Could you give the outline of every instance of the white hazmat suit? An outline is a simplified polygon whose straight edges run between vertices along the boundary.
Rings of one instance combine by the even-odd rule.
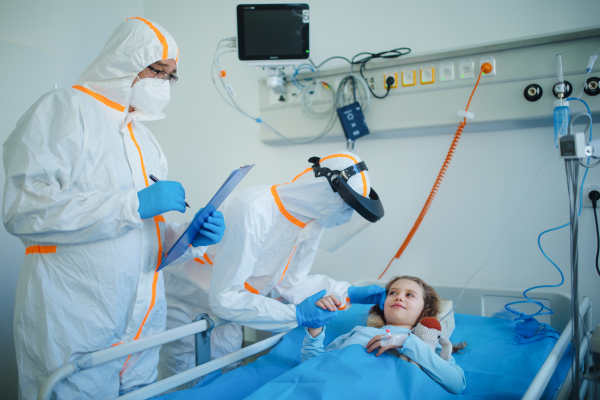
[[[211,338],[211,355],[213,359],[241,348],[243,338],[240,325],[262,330],[278,332],[290,330],[298,326],[295,305],[323,289],[341,299],[346,299],[349,283],[336,281],[323,275],[311,275],[310,270],[324,229],[349,222],[353,211],[332,188],[325,177],[317,178],[309,167],[289,184],[251,187],[228,198],[221,208],[227,223],[227,229],[220,244],[209,246],[205,257],[165,268],[165,285],[168,307],[167,330],[193,322],[199,313],[211,313],[235,323],[214,328]],[[190,337],[163,346],[160,354],[159,379],[163,379],[195,366],[194,339]],[[321,159],[321,166],[336,170],[342,170],[361,161],[359,157],[349,152],[342,151]],[[350,178],[348,184],[358,193],[366,197],[370,189],[368,173],[363,172]],[[291,304],[286,304],[268,297],[272,290]],[[188,388],[195,382],[183,386]]]
[[[14,331],[19,377],[19,398],[35,399],[43,382],[53,371],[87,353],[158,333],[165,329],[166,307],[162,274],[155,272],[164,249],[169,248],[185,226],[167,224],[161,215],[141,221],[137,192],[149,186],[148,175],[153,174],[163,181],[167,177],[167,161],[156,139],[139,121],[163,118],[164,114],[149,116],[136,111],[128,113],[132,84],[138,73],[157,61],[167,59],[178,61],[178,48],[173,38],[161,26],[141,18],[133,18],[124,22],[116,29],[95,61],[90,65],[72,88],[55,90],[46,94],[25,113],[4,145],[3,158],[6,175],[3,209],[3,221],[8,232],[20,238],[27,249],[18,280],[14,320]],[[155,348],[126,358],[76,373],[56,386],[54,394],[59,399],[116,397],[122,391],[153,382],[156,378],[159,348]],[[190,249],[185,255],[192,258],[203,255],[199,249]]]

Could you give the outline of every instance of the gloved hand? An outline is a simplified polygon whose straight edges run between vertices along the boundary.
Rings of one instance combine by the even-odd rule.
[[[193,247],[206,246],[219,243],[224,235],[225,227],[225,223],[223,215],[220,211],[213,211],[213,213],[206,219],[198,233],[192,242]],[[205,209],[203,208],[198,211],[197,215]]]
[[[351,303],[360,304],[376,304],[380,306],[381,310],[385,309],[384,308],[384,303],[387,295],[386,293],[386,289],[378,285],[369,285],[371,286],[360,287],[352,286],[348,288],[348,296]]]
[[[326,290],[324,289],[319,292],[307,298],[302,302],[296,306],[296,314],[298,325],[301,326],[313,328],[318,328],[326,325],[337,316],[337,310],[334,311],[324,310],[316,305],[315,303],[319,300],[326,294]]]
[[[138,192],[139,205],[138,210],[141,218],[145,219],[153,217],[169,211],[176,210],[183,213],[186,209],[185,198],[185,192],[182,185],[178,182],[174,181],[159,181],[146,188]]]

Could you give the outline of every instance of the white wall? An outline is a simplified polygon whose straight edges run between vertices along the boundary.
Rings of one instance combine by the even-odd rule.
[[[9,54],[4,51],[0,54],[0,63],[5,73],[0,92],[0,142],[4,142],[20,117],[44,92],[52,89],[55,82],[60,87],[70,87],[89,64],[97,55],[116,26],[126,18],[134,16],[143,16],[143,2],[139,0],[126,2],[115,0],[98,2],[28,0],[24,1],[0,1],[0,40],[20,44],[21,47],[7,42],[1,49],[11,48],[22,49]],[[24,254],[24,248],[17,239],[9,236],[2,225],[0,229],[0,252],[2,256],[0,260],[0,350],[0,384],[3,399],[17,398],[17,376],[12,329],[15,291],[19,267]],[[11,54],[23,54],[32,55],[28,59],[14,58]],[[50,64],[46,60],[44,54],[50,54]],[[4,174],[3,169],[1,183],[3,192]],[[18,89],[4,90],[8,87]],[[50,77],[47,70],[51,69]]]
[[[173,33],[181,49],[180,82],[173,89],[167,119],[150,125],[170,160],[170,179],[180,180],[187,190],[188,202],[195,208],[204,203],[232,168],[255,161],[258,165],[241,186],[286,182],[307,165],[306,158],[342,149],[344,143],[271,148],[258,141],[258,125],[228,108],[216,94],[209,76],[211,56],[218,39],[235,35],[235,1],[111,1],[94,2],[29,0],[16,2],[2,1],[0,17],[0,39],[46,48],[56,53],[56,81],[61,88],[70,86],[100,50],[114,28],[126,17],[142,15],[157,22]],[[527,130],[465,134],[434,205],[402,259],[395,263],[386,277],[401,273],[418,274],[431,283],[463,284],[469,274],[485,260],[499,237],[499,233],[522,202],[529,182],[550,151],[552,133],[547,127]],[[416,53],[582,27],[597,23],[593,12],[597,1],[515,1],[495,2],[430,0],[422,11],[420,3],[401,1],[316,0],[312,2],[312,57],[316,62],[333,55],[351,56],[360,51],[380,51],[400,46],[411,46]],[[313,269],[339,279],[371,279],[378,276],[407,234],[428,194],[451,141],[451,132],[446,136],[382,140],[365,140],[358,143],[357,153],[368,162],[373,184],[383,199],[387,214],[381,222],[334,254],[319,253]],[[535,182],[529,200],[501,238],[499,245],[481,274],[471,282],[475,285],[520,287],[557,282],[557,274],[536,249],[537,233],[568,221],[568,215],[563,164],[553,155]],[[599,277],[592,271],[595,241],[590,209],[582,213],[580,237],[581,290],[600,305]],[[222,61],[241,102],[251,113],[258,113],[258,81],[263,72],[240,63],[234,55]],[[568,271],[568,231],[564,231],[547,236],[546,248],[564,270]],[[2,280],[0,299],[2,307],[13,308],[14,282]],[[1,373],[2,396],[14,399],[14,375]],[[4,68],[26,82],[14,60],[0,59]],[[1,358],[2,371],[14,368],[13,356]],[[3,277],[18,266],[0,262]],[[591,171],[588,182],[600,183],[598,171]],[[0,255],[11,250],[0,243]],[[170,219],[182,221],[183,215],[170,215]],[[1,325],[12,324],[12,317],[1,321]],[[19,93],[0,93],[0,96],[19,96]],[[594,323],[600,322],[600,314],[596,311]],[[474,101],[484,104],[486,99],[476,97]],[[12,337],[0,337],[1,341],[12,341]],[[568,292],[568,282],[560,289]],[[560,26],[555,22],[560,14]]]
[[[540,172],[527,199],[525,195],[536,172],[552,150],[553,128],[534,129],[464,134],[439,193],[414,239],[400,260],[394,263],[384,279],[399,274],[415,274],[434,284],[463,285],[469,276],[491,255],[489,262],[470,285],[519,288],[560,282],[559,274],[543,257],[537,247],[537,236],[542,231],[569,222],[564,164],[554,153]],[[241,185],[286,183],[307,165],[307,158],[342,149],[345,143],[320,143],[298,146],[270,147],[258,141],[258,124],[229,108],[217,95],[209,75],[212,54],[219,39],[236,35],[235,1],[206,2],[174,1],[168,9],[162,1],[147,0],[146,15],[166,28],[176,39],[180,48],[180,81],[173,89],[165,120],[149,124],[169,158],[170,179],[182,181],[189,201],[195,208],[205,203],[231,169],[246,163],[258,164]],[[377,52],[401,46],[411,47],[414,52],[425,52],[572,29],[598,24],[591,11],[598,2],[551,0],[490,2],[433,0],[426,3],[402,1],[315,0],[311,2],[311,56],[316,63],[334,55],[351,56],[362,51]],[[369,165],[372,183],[382,198],[386,209],[385,218],[333,254],[318,253],[313,270],[341,280],[376,279],[402,243],[426,200],[449,147],[454,131],[445,136],[359,141],[355,150]],[[600,305],[600,279],[593,266],[596,242],[592,210],[584,208],[580,224],[580,261],[581,291]],[[251,114],[258,115],[258,80],[264,72],[244,65],[233,53],[223,57],[221,65],[237,94],[237,99]],[[569,293],[569,233],[567,229],[544,236],[543,243],[547,252],[565,272],[567,282],[558,290]],[[587,183],[600,183],[600,171],[590,170]],[[473,107],[485,107],[486,99],[475,94]],[[524,206],[502,235],[502,230],[526,199]],[[172,214],[169,219],[181,221],[189,216]],[[600,323],[600,312],[596,308],[594,323]],[[466,103],[466,99],[457,99],[458,106]],[[600,133],[600,123],[593,127]]]

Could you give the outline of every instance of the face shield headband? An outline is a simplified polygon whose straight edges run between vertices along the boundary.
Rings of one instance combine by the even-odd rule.
[[[363,171],[368,170],[364,161],[353,165],[343,170],[333,170],[320,166],[320,157],[311,157],[308,161],[313,164],[312,168],[316,177],[325,177],[328,181],[333,191],[338,193],[344,201],[348,205],[364,218],[372,223],[376,222],[384,216],[384,211],[382,203],[376,192],[371,188],[368,198],[361,195],[352,189],[347,182],[351,177]]]

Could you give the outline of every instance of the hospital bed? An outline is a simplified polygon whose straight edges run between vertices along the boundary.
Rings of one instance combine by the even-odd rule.
[[[341,368],[332,374],[315,373],[309,362],[300,365],[300,349],[305,333],[302,328],[278,334],[223,357],[210,361],[210,329],[228,322],[203,314],[194,323],[153,336],[88,354],[77,361],[64,366],[51,375],[40,390],[39,400],[50,399],[54,385],[61,380],[82,369],[89,368],[190,335],[196,335],[197,352],[196,357],[198,366],[120,397],[120,399],[143,399],[153,397],[185,383],[207,375],[195,388],[162,395],[161,400],[178,400],[215,397],[220,399],[319,398],[330,397],[341,390],[348,390],[347,398],[377,397],[381,385],[348,378],[354,373],[361,373],[361,362],[344,364],[343,350],[357,348],[353,345],[336,352],[327,353],[317,358],[342,357],[331,361]],[[469,344],[464,354],[454,354],[455,360],[465,371],[467,386],[461,397],[466,398],[511,399],[567,399],[571,390],[570,350],[571,328],[569,298],[561,293],[539,292],[535,296],[556,311],[547,322],[562,333],[558,340],[549,338],[526,344],[517,344],[513,339],[515,322],[499,318],[490,318],[491,311],[498,311],[497,304],[521,298],[521,292],[511,289],[467,288],[454,313],[456,327],[450,339],[454,343],[466,340]],[[442,389],[423,373],[409,363],[393,364],[401,361],[390,356],[376,361],[401,366],[401,379],[385,385],[398,399],[455,397]],[[347,311],[339,312],[337,318],[327,326],[325,344],[357,325],[365,325],[369,306],[355,304]],[[220,368],[272,347],[271,351],[250,364],[221,375]],[[586,327],[591,327],[591,303],[587,297],[581,301],[579,313]],[[436,289],[442,298],[457,299],[462,288],[436,285]],[[580,361],[587,362],[588,337],[581,337]],[[583,380],[581,388],[581,400],[585,397],[587,383]],[[423,386],[434,392],[423,398]],[[370,284],[374,282],[361,282],[356,285]]]

